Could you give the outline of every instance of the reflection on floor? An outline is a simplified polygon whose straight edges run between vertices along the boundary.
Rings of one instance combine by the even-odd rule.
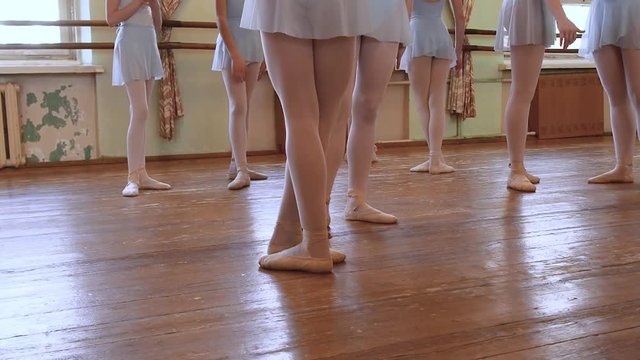
[[[332,202],[333,246],[348,253],[348,260],[330,275],[260,272],[256,260],[264,253],[277,212],[283,184],[282,156],[249,158],[255,169],[270,174],[270,180],[252,183],[250,188],[236,192],[226,190],[227,159],[150,163],[150,173],[175,187],[168,192],[146,192],[131,200],[120,196],[126,175],[124,164],[40,169],[2,170],[0,181],[0,359],[182,359],[307,358],[386,359],[402,355],[409,359],[530,359],[560,359],[638,358],[640,351],[640,185],[587,185],[586,178],[610,169],[614,163],[611,141],[605,138],[536,142],[528,150],[528,169],[543,179],[536,194],[521,194],[506,190],[507,161],[504,143],[445,146],[448,162],[460,171],[450,175],[411,174],[407,169],[425,160],[424,147],[381,149],[370,179],[370,204],[399,217],[399,225],[383,226],[346,222],[342,219],[346,178],[345,167],[340,171]]]

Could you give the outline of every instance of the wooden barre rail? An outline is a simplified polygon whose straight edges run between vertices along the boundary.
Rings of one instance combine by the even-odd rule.
[[[15,20],[0,20],[0,25],[5,26],[49,26],[72,27],[105,27],[110,26],[103,20],[67,20],[45,21]],[[194,28],[213,29],[217,28],[217,24],[213,22],[177,21],[179,20],[163,20],[163,26],[177,28]],[[496,31],[492,30],[472,29],[466,29],[465,34],[470,35],[496,35]],[[453,34],[453,29],[449,31]]]
[[[0,50],[67,50],[90,49],[98,50],[103,49],[113,49],[114,45],[113,43],[100,42],[102,43],[62,43],[40,44],[0,44]],[[68,20],[46,21],[0,20],[0,26],[43,26],[82,27],[109,27],[105,20]],[[175,20],[164,20],[162,26],[176,28],[187,28],[216,29],[218,25],[214,22],[180,21]],[[203,43],[163,42],[158,44],[160,49],[182,49],[205,50],[211,50],[215,49],[215,44]],[[466,29],[465,34],[472,35],[495,36],[496,30],[474,29]],[[489,46],[467,45],[464,50],[471,51],[492,52],[494,48]],[[546,52],[551,53],[577,53],[577,50],[552,49],[547,49]],[[453,30],[448,31],[453,34]],[[581,37],[579,33],[577,37]]]
[[[15,20],[0,20],[0,26],[49,26],[72,27],[108,27],[109,25],[103,20],[67,20],[45,21]],[[163,20],[163,26],[175,28],[192,28],[213,29],[217,29],[217,23],[213,22],[190,21],[168,20]],[[480,29],[465,29],[465,35],[473,35],[496,36],[496,31],[494,30]],[[450,29],[449,32],[454,35],[454,30]]]
[[[105,20],[68,20],[46,21],[35,21],[13,20],[5,20],[0,21],[0,25],[5,26],[48,26],[71,27],[110,27]],[[181,21],[175,20],[163,20],[163,26],[177,28],[192,28],[213,29],[217,29],[217,24],[214,22]]]
[[[113,42],[100,42],[86,43],[78,42],[76,43],[55,43],[33,44],[0,44],[0,50],[79,50],[83,49],[100,50],[111,50],[115,47]],[[160,42],[157,46],[161,49],[179,49],[202,50],[215,50],[215,43],[194,43],[172,42]]]
[[[484,52],[494,52],[494,48],[491,46],[468,45],[467,45],[463,48],[467,51]],[[565,53],[567,54],[578,53],[578,49],[545,49],[546,54],[547,53]]]
[[[59,43],[37,44],[0,44],[0,50],[79,50],[83,49],[100,50],[111,50],[114,46],[114,42],[103,42],[87,43],[79,42],[77,43]],[[173,42],[160,42],[157,46],[161,49],[173,49],[196,50],[215,50],[215,43],[195,43]],[[465,46],[465,51],[484,52],[492,52],[495,50],[490,46],[469,45]],[[546,49],[546,53],[577,53],[577,50],[551,49]]]
[[[103,20],[67,20],[45,21],[15,20],[0,20],[0,25],[5,26],[48,26],[71,27],[108,27],[109,25]],[[192,28],[215,29],[217,28],[217,23],[213,22],[180,21],[176,20],[163,20],[163,26],[177,28]],[[465,34],[470,35],[485,35],[492,36],[496,35],[496,31],[492,30],[476,29],[466,29]],[[454,33],[453,29],[448,32]]]

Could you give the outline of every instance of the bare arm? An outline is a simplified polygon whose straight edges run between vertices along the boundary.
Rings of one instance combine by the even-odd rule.
[[[135,0],[124,8],[119,9],[120,3],[121,0],[106,0],[106,19],[107,23],[111,26],[115,26],[121,22],[126,20],[132,16],[141,6],[145,4],[145,0]]]
[[[161,6],[159,2],[159,0],[149,0],[148,3],[152,11],[152,15],[155,29],[158,33],[161,30],[162,26],[162,13]]]
[[[242,57],[236,45],[233,35],[229,26],[227,14],[227,0],[216,0],[216,5],[217,23],[220,35],[231,55],[232,59],[241,59]]]
[[[411,16],[411,14],[413,6],[413,1],[415,0],[405,0],[406,5],[409,17]]]
[[[396,67],[398,67],[401,61],[401,59],[406,49],[406,44],[400,43],[399,42],[398,53],[397,51],[396,62]],[[413,9],[413,1],[415,0],[405,0],[405,4],[407,9],[408,17],[410,17]]]
[[[244,82],[246,73],[246,64],[237,46],[228,22],[227,9],[227,0],[216,0],[216,10],[219,33],[231,56],[232,66],[232,74],[235,80]]]
[[[463,61],[463,52],[466,26],[463,7],[463,0],[450,0],[451,5],[453,13],[455,30],[455,48],[457,60],[456,61],[457,68],[461,68]]]
[[[463,6],[462,0],[450,0],[452,6],[454,19],[455,33],[455,43],[456,47],[464,45],[465,31],[466,26],[465,21]]]
[[[560,34],[560,38],[561,46],[566,49],[571,44],[576,40],[576,34],[579,30],[574,23],[569,20],[565,13],[563,9],[561,0],[545,0],[551,11],[556,20]]]

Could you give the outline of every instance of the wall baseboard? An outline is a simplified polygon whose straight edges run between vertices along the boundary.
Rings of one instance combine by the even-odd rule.
[[[443,145],[455,145],[459,144],[482,143],[493,143],[506,142],[506,136],[502,135],[497,136],[484,137],[470,138],[449,138],[443,140]],[[377,142],[376,145],[379,148],[415,147],[426,147],[426,140],[400,140],[398,141],[391,141]]]
[[[109,164],[119,164],[128,162],[126,157],[104,157],[99,159],[55,162],[33,163],[28,163],[23,167],[36,168],[71,166],[102,165]],[[223,158],[231,158],[231,152],[219,152],[217,153],[187,154],[173,155],[146,156],[146,161],[153,162],[183,160],[216,159]],[[502,143],[506,142],[506,136],[502,135],[498,136],[469,138],[451,138],[442,140],[444,145],[454,145],[480,143]],[[381,149],[388,148],[413,147],[426,147],[426,141],[422,140],[400,140],[396,141],[387,141],[377,142],[376,146]],[[251,156],[285,155],[277,150],[263,150],[261,151],[249,151],[246,155]],[[601,135],[587,137],[610,137],[612,132],[606,132]],[[535,135],[530,134],[527,140],[538,140]]]
[[[56,162],[30,163],[23,167],[38,168],[55,167],[74,166],[97,165],[114,164],[127,163],[126,157],[103,157],[98,159],[86,160],[62,161]],[[186,154],[170,155],[147,156],[145,161],[150,162],[166,161],[185,160],[213,159],[222,158],[231,158],[231,152],[220,152],[218,153]],[[249,151],[246,156],[258,156],[276,155],[281,154],[274,150],[264,150],[262,151]]]

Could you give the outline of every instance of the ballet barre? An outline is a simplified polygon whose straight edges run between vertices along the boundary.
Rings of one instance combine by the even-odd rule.
[[[67,42],[65,43],[52,43],[30,44],[21,43],[7,44],[0,44],[0,50],[83,50],[87,49],[92,50],[111,50],[115,47],[113,42]],[[67,20],[45,21],[7,20],[0,21],[0,26],[45,26],[68,27],[110,27],[105,20]],[[163,27],[172,28],[213,29],[217,29],[217,23],[213,22],[187,21],[171,20],[163,20]],[[162,42],[158,43],[159,49],[176,49],[199,50],[215,50],[215,44],[209,43]]]
[[[70,27],[110,27],[105,20],[67,20],[45,21],[8,20],[0,20],[0,26],[47,26]],[[213,22],[186,21],[172,20],[163,20],[163,27],[180,28],[192,28],[213,29],[217,29],[217,23]]]
[[[28,44],[21,43],[9,44],[0,44],[0,50],[82,50],[86,49],[93,50],[111,50],[115,45],[111,42],[75,42],[73,43],[62,43]],[[67,20],[45,21],[4,20],[0,22],[0,26],[48,26],[71,27],[110,27],[105,20]],[[217,23],[213,22],[169,20],[163,20],[163,27],[172,28],[213,29],[217,29]],[[161,49],[215,50],[215,44],[205,43],[162,42],[157,45]],[[478,29],[465,29],[465,35],[496,36],[496,30]],[[493,46],[465,45],[464,50],[475,52],[494,52]],[[547,49],[546,53],[568,54],[577,53],[577,50],[569,49]],[[450,34],[454,34],[454,30],[449,30]],[[579,32],[578,36],[580,39],[581,35]]]
[[[0,44],[0,50],[87,50],[113,50],[114,46],[114,42],[75,42],[73,43],[51,43],[29,44],[20,43],[12,44]],[[176,49],[199,50],[215,50],[215,43],[195,43],[173,42],[158,42],[158,49]]]
[[[115,47],[113,42],[75,42],[73,43],[52,43],[30,44],[19,43],[11,44],[0,44],[0,50],[83,50],[87,49],[92,50],[111,50]],[[195,43],[173,42],[158,42],[158,49],[174,49],[197,50],[215,50],[215,43]],[[465,45],[463,50],[473,52],[493,52],[494,50],[492,46]],[[571,49],[546,49],[546,53],[567,54],[577,53],[579,50]]]

